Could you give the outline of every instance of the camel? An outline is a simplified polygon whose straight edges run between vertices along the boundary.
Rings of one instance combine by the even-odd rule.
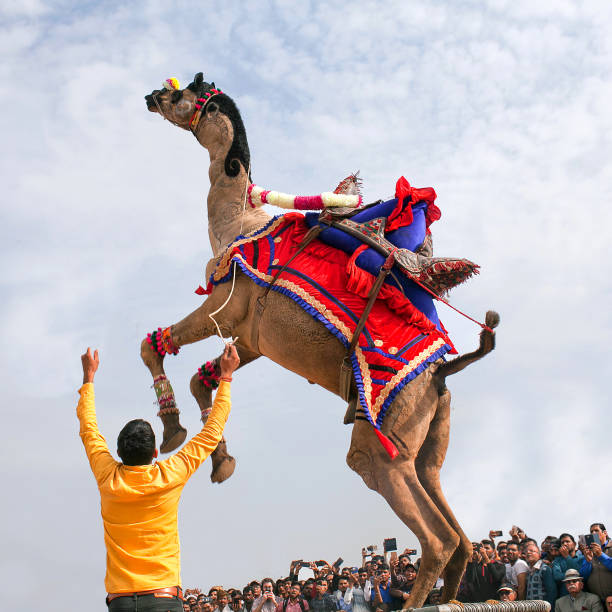
[[[351,469],[358,473],[368,487],[382,495],[399,518],[417,537],[422,548],[422,559],[416,582],[405,607],[421,607],[439,575],[444,577],[443,602],[455,598],[471,549],[471,543],[461,528],[441,490],[439,475],[449,441],[450,411],[450,393],[446,385],[446,378],[478,360],[495,348],[494,329],[499,320],[497,313],[489,310],[477,350],[446,361],[439,359],[404,387],[393,401],[381,429],[397,447],[399,454],[393,461],[379,441],[372,426],[354,405],[349,407],[345,421],[353,424],[351,441],[346,460]],[[340,395],[339,374],[346,349],[329,331],[290,299],[277,292],[269,292],[265,309],[257,321],[256,304],[264,289],[252,281],[235,266],[233,281],[217,285],[199,308],[168,328],[166,338],[172,350],[219,333],[209,315],[220,309],[231,294],[231,298],[215,317],[223,337],[235,336],[242,367],[263,355],[334,394]],[[244,126],[234,101],[204,81],[200,72],[184,90],[168,88],[155,90],[145,97],[148,109],[192,134],[209,153],[208,230],[214,258],[207,265],[206,278],[210,276],[220,255],[235,237],[262,227],[270,218],[262,209],[244,208],[245,189],[250,185],[250,155]],[[177,409],[163,415],[165,451],[175,448],[184,440],[186,432],[179,424]],[[141,357],[155,380],[165,376],[163,356],[145,338],[141,346]],[[191,391],[203,413],[211,406],[211,392],[196,373],[190,381]],[[234,470],[233,458],[221,447],[211,478],[220,482]],[[258,323],[258,340],[253,328]],[[222,473],[214,474],[216,466]]]

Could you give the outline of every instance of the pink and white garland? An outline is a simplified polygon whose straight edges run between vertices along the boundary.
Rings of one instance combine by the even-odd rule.
[[[248,188],[248,202],[251,207],[256,208],[268,204],[286,209],[299,210],[321,210],[325,208],[337,207],[358,208],[362,203],[362,199],[361,195],[355,195],[339,194],[331,192],[326,192],[313,196],[297,196],[274,191],[266,190],[252,183]]]

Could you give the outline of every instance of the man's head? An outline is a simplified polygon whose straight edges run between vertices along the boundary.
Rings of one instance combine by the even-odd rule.
[[[390,578],[390,571],[387,565],[381,564],[378,569],[377,574],[379,578],[380,582],[381,585],[385,585],[389,582]]]
[[[409,584],[413,583],[416,579],[417,575],[417,571],[416,567],[412,564],[408,564],[405,568],[404,570],[404,574],[406,578],[407,583]]]
[[[237,612],[241,610],[243,607],[243,599],[239,594],[235,594],[232,598],[230,606],[233,612]]]
[[[498,591],[499,601],[515,601],[517,597],[517,592],[515,587],[511,583],[503,582]]]
[[[362,588],[364,587],[366,582],[368,579],[368,572],[366,568],[361,568],[358,572],[358,577],[359,583]]]
[[[294,599],[298,598],[301,594],[301,588],[299,582],[295,582],[291,583],[288,590],[289,598]]]
[[[228,604],[229,599],[228,595],[225,591],[221,590],[220,589],[217,593],[217,607],[219,610],[223,610]]]
[[[348,589],[349,585],[349,581],[347,577],[341,576],[338,581],[338,589],[343,593]]]
[[[608,537],[606,529],[604,524],[600,523],[593,523],[590,527],[590,532],[595,538],[595,542],[601,546],[607,541]]]
[[[270,598],[270,592],[273,596],[275,583],[274,583],[273,579],[269,578],[264,578],[262,581],[261,586],[262,596]]]
[[[535,565],[540,559],[540,549],[535,541],[531,540],[525,544],[524,549],[525,559],[530,566]]]
[[[519,547],[517,543],[512,541],[508,541],[506,549],[506,553],[508,558],[508,561],[512,564],[519,559]]]
[[[568,592],[572,597],[576,597],[583,589],[583,581],[582,577],[578,571],[574,569],[570,569],[565,572],[563,582],[566,587]]]
[[[483,539],[481,543],[487,554],[488,560],[492,560],[496,558],[496,553],[495,549],[494,544],[491,540],[487,539]]]
[[[254,598],[252,589],[249,585],[243,589],[243,597],[246,603],[251,602],[252,602]]]
[[[260,596],[262,592],[262,588],[260,583],[256,581],[252,581],[250,584],[254,598],[256,598]]]
[[[605,609],[604,607],[605,612],[612,612],[612,594],[607,596],[606,597],[604,601],[605,607]]]
[[[117,442],[117,452],[124,465],[133,466],[150,464],[157,455],[157,451],[155,447],[155,435],[149,422],[139,419],[135,419],[128,422],[123,428],[119,434]]]
[[[559,539],[560,541],[560,546],[567,548],[569,554],[573,556],[576,548],[575,538],[570,534],[566,533],[562,533]]]
[[[201,612],[213,612],[213,606],[211,602],[209,601],[202,601],[201,603],[200,601],[200,606]]]
[[[327,592],[328,588],[328,584],[326,579],[322,578],[321,579],[317,579],[315,582],[315,586],[317,595],[321,595],[321,596]]]

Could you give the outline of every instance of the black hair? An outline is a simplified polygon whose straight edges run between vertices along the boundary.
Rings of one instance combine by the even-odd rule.
[[[134,466],[150,464],[153,458],[155,450],[155,435],[149,422],[139,419],[135,419],[128,422],[119,433],[117,444],[118,453],[124,465]]]
[[[495,549],[495,546],[493,542],[489,539],[483,539],[482,541],[481,539],[481,544],[485,545],[485,544],[490,546],[491,548]]]
[[[592,528],[597,526],[599,527],[601,531],[606,531],[605,525],[602,523],[592,523],[589,529],[590,530],[594,529]]]
[[[570,538],[573,543],[575,543],[575,539],[574,539],[573,535],[572,535],[568,533],[563,533],[559,536],[559,540],[564,539],[562,538],[566,537]]]
[[[245,128],[239,111],[233,100],[227,94],[221,93],[213,96],[205,105],[202,112],[207,113],[217,109],[228,117],[232,124],[234,134],[232,144],[226,156],[224,164],[225,171],[228,176],[234,177],[239,174],[241,163],[251,181],[250,164],[250,153]],[[209,84],[203,80],[203,73],[197,73],[192,83],[186,87],[193,92],[200,97],[216,88],[214,82]]]

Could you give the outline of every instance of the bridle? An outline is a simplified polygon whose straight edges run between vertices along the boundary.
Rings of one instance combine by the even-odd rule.
[[[195,104],[196,109],[191,118],[189,124],[190,129],[195,137],[197,127],[201,118],[201,116],[208,102],[214,97],[218,95],[224,93],[220,90],[216,89],[212,89],[205,93],[203,97],[199,98],[198,99]]]
[[[196,108],[189,122],[189,129],[196,136],[196,131],[203,112],[208,102],[214,97],[223,93],[221,90],[216,89],[212,89],[196,100],[195,107]],[[163,111],[157,99],[157,92],[151,95],[154,102],[160,115],[166,120],[179,127],[183,127],[179,123],[167,117]]]

